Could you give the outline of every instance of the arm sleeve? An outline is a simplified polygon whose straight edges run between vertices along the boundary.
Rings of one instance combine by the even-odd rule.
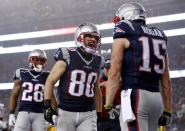
[[[126,38],[131,34],[132,34],[133,31],[135,31],[133,24],[129,21],[125,20],[123,21],[122,21],[115,25],[113,33],[113,39],[120,38]]]

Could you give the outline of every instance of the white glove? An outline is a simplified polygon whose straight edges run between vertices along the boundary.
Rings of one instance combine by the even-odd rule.
[[[57,125],[58,117],[57,115],[53,115],[52,118],[54,125],[55,127]]]
[[[113,108],[112,109],[108,111],[109,117],[109,119],[113,120],[118,118],[119,116],[119,111]]]
[[[52,124],[45,120],[45,127],[53,126],[56,127],[57,126],[58,116],[57,115],[53,115],[52,118],[53,124]]]
[[[15,115],[14,114],[10,114],[9,117],[9,127],[14,127],[15,125],[15,120],[16,122]]]
[[[1,129],[5,129],[8,128],[8,123],[0,120],[0,130],[1,131]]]

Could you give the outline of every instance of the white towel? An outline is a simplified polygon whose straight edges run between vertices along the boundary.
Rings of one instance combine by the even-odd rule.
[[[132,89],[127,89],[129,90],[125,90],[121,91],[121,110],[123,117],[122,115],[123,119],[123,122],[127,122],[125,123],[132,121],[136,119],[132,110],[131,106],[131,102],[130,97]]]

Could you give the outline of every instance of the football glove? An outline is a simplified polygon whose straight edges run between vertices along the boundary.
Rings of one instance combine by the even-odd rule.
[[[16,120],[15,115],[16,114],[10,114],[9,117],[9,122],[8,120],[9,124],[8,122],[10,128],[13,128],[15,125]]]
[[[102,113],[101,112],[97,112],[97,124],[99,125],[102,121]]]
[[[51,104],[51,100],[44,100],[44,118],[45,120],[53,125],[56,125],[57,121],[57,115],[56,111],[52,108]]]
[[[170,124],[171,120],[171,113],[169,112],[164,111],[160,118],[159,119],[158,124],[161,126],[165,126]]]
[[[105,109],[109,116],[109,119],[113,120],[118,118],[119,116],[119,111],[113,108],[112,105],[104,105]]]

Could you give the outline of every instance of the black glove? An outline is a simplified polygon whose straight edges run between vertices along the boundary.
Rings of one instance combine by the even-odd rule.
[[[97,123],[101,123],[102,121],[102,113],[101,112],[97,112]]]
[[[54,125],[53,116],[56,115],[57,117],[57,115],[56,111],[52,108],[51,104],[51,100],[44,100],[44,118],[45,120],[53,125]]]
[[[171,120],[171,113],[169,112],[164,111],[162,115],[159,119],[158,124],[161,126],[165,126],[170,124]]]
[[[99,131],[101,127],[102,117],[102,113],[101,112],[97,112],[97,128]]]
[[[105,109],[109,116],[109,119],[112,120],[118,119],[119,115],[119,111],[113,108],[112,105],[105,105],[105,107],[104,105]]]

